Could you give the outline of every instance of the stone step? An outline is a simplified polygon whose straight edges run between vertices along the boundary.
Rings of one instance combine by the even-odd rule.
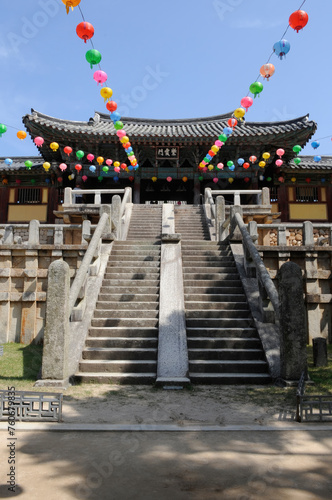
[[[139,286],[144,288],[147,287],[158,287],[159,290],[159,279],[155,279],[147,280],[149,279],[141,280],[136,280],[128,279],[130,280],[112,279],[108,279],[108,283],[107,288],[114,287],[127,287],[131,286],[135,287]]]
[[[116,250],[123,250],[128,251],[128,246],[132,250],[146,251],[155,250],[160,252],[160,243],[155,241],[156,240],[151,240],[151,242],[147,242],[146,240],[139,240],[135,241],[135,243],[125,240],[121,240],[113,243],[115,251]]]
[[[84,360],[79,363],[79,372],[92,372],[96,373],[100,372],[109,373],[139,373],[156,372],[157,363],[156,360],[103,360],[99,361],[91,360]]]
[[[107,337],[88,337],[86,340],[86,347],[107,348],[119,348],[123,349],[130,348],[134,349],[139,348],[157,348],[158,344],[158,339],[153,337],[137,338],[129,338],[115,337],[111,338]]]
[[[91,323],[92,327],[124,327],[133,328],[142,327],[140,328],[147,327],[158,327],[158,318],[144,318],[146,317],[139,318],[117,318],[92,318]],[[189,321],[194,321],[193,319]]]
[[[194,360],[189,360],[189,369],[190,373],[210,373],[214,374],[219,373],[267,373],[267,363],[262,360],[202,360],[196,359]]]
[[[217,281],[213,280],[200,280],[184,280],[184,288],[186,294],[191,293],[196,293],[198,294],[207,292],[213,294],[223,294],[227,293],[232,294],[236,294],[243,293],[242,283],[226,281],[218,280]]]
[[[100,309],[109,310],[115,307],[123,310],[139,310],[137,311],[146,310],[150,310],[150,311],[154,310],[159,311],[159,301],[153,302],[143,302],[121,301],[117,302],[106,300],[108,301],[98,301],[96,304],[96,309]]]
[[[218,250],[214,251],[196,251],[194,249],[190,250],[182,250],[182,257],[188,258],[188,260],[192,257],[197,257],[197,259],[207,257],[221,258],[224,261],[229,262],[234,262],[234,258],[232,254],[230,253],[219,251]],[[186,243],[182,241],[181,245],[182,247]]]
[[[204,264],[205,267],[213,267],[218,266],[234,268],[236,267],[234,260],[229,258],[226,260],[225,258],[217,256],[213,257],[209,256],[198,256],[194,255],[190,256],[182,255],[182,260],[184,268],[185,267],[191,264],[195,263],[199,263],[201,268]]]
[[[121,266],[122,267],[129,270],[133,269],[135,270],[141,268],[151,268],[155,269],[160,267],[160,261],[159,259],[154,261],[148,260],[133,260],[125,262],[119,259],[115,259],[117,260],[110,260],[107,265],[106,270],[106,272],[113,272],[114,268],[121,269]]]
[[[154,263],[160,263],[160,255],[156,253],[155,255],[148,255],[142,252],[141,254],[135,255],[131,253],[126,255],[119,253],[114,256],[113,251],[107,265],[107,266],[117,265],[114,263],[125,265],[131,265],[131,263],[149,262]]]
[[[217,328],[242,328],[249,327],[253,326],[253,319],[249,317],[247,318],[228,318],[226,317],[222,318],[186,318],[186,323],[187,329],[191,327],[198,328],[198,327]]]
[[[144,326],[142,327],[131,327],[133,328],[125,327],[93,327],[89,328],[89,336],[93,337],[112,338],[142,338],[150,338],[154,337],[157,338],[158,334],[158,327],[148,327]]]
[[[149,373],[114,373],[110,374],[106,373],[86,373],[78,372],[74,379],[79,383],[102,384],[134,385],[150,385],[155,383],[156,379],[156,371]]]
[[[239,277],[238,273],[234,272],[235,273],[227,272],[213,272],[215,271],[207,272],[202,271],[200,272],[187,272],[184,270],[183,274],[184,280],[210,280],[214,281],[218,280],[224,284],[224,282],[229,282],[231,279],[235,285],[239,283],[242,285],[241,281]]]
[[[265,361],[264,353],[261,349],[233,348],[207,348],[188,348],[188,354],[190,362],[195,360],[222,361],[252,361],[256,360]]]
[[[121,272],[116,272],[112,273],[113,278],[108,278],[103,280],[103,286],[110,286],[112,285],[111,281],[115,280],[113,279],[119,280],[119,279],[135,281],[146,280],[148,281],[152,279],[159,279],[159,273],[155,272],[149,272],[151,271],[147,272],[133,272],[129,273]]]
[[[246,326],[242,327],[238,326],[220,327],[203,327],[191,326],[187,328],[187,337],[196,338],[196,337],[201,338],[206,337],[210,338],[213,337],[222,339],[229,338],[252,338],[257,339],[257,332],[255,328],[251,326]]]
[[[225,337],[221,338],[211,337],[187,337],[188,348],[191,349],[242,349],[260,349],[261,345],[259,338],[237,337]]]
[[[98,298],[101,301],[105,300],[110,301],[114,303],[125,302],[135,302],[139,303],[154,302],[159,304],[159,295],[155,294],[134,293],[128,294],[129,293],[123,294],[111,293],[107,294],[103,293],[103,288],[101,293]]]
[[[235,302],[237,301],[229,302],[221,302],[194,301],[189,299],[185,301],[185,307],[186,311],[208,311],[219,312],[220,310],[241,312],[250,310],[246,302]]]
[[[201,373],[189,372],[190,381],[194,384],[199,384],[228,385],[249,385],[247,384],[256,385],[267,384],[271,383],[271,377],[266,373]]]
[[[184,276],[193,274],[193,268],[195,272],[195,274],[219,274],[227,276],[229,275],[232,279],[235,275],[239,280],[239,275],[237,270],[235,266],[222,265],[218,265],[212,266],[210,265],[203,267],[201,263],[195,263],[194,267],[193,266],[193,262],[190,266],[187,262],[183,267],[183,272]]]
[[[123,295],[130,296],[129,300],[125,300],[126,303],[131,301],[132,294],[138,293],[138,292],[142,295],[146,294],[147,295],[159,295],[159,287],[154,287],[138,286],[132,285],[130,286],[126,286],[122,287],[122,286],[109,287],[109,293],[119,295]],[[106,297],[101,298],[99,295],[99,300],[109,302],[107,295],[103,293],[102,295],[106,295]]]
[[[185,303],[195,302],[198,303],[202,302],[221,303],[226,303],[224,302],[230,303],[234,302],[237,303],[241,302],[242,303],[247,303],[245,293],[239,294],[241,293],[235,294],[222,294],[204,293],[205,288],[200,289],[198,290],[203,290],[197,294],[192,292],[192,290],[197,290],[193,288],[186,288],[185,293]]]
[[[147,360],[156,360],[158,351],[156,348],[139,348],[135,347],[133,348],[116,348],[94,347],[86,347],[82,353],[83,360],[92,360],[96,361],[100,360],[111,361],[124,361],[135,360],[139,359],[140,361]]]
[[[150,310],[146,309],[140,310],[135,309],[131,310],[125,309],[121,309],[121,303],[119,303],[115,309],[96,309],[94,312],[94,319],[102,318],[106,319],[117,318],[122,320],[125,319],[139,319],[143,318],[148,319],[155,318],[159,318],[159,310]]]
[[[236,320],[240,320],[251,318],[251,313],[248,309],[246,310],[233,310],[225,309],[215,310],[210,309],[206,310],[186,310],[186,318],[189,319],[211,319],[209,320],[219,319],[221,320],[235,318]]]

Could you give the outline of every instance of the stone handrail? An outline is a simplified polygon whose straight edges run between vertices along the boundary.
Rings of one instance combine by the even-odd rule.
[[[40,245],[44,244],[59,245],[67,244],[64,241],[64,236],[65,232],[76,231],[81,231],[82,226],[77,224],[42,224],[37,220],[33,220],[28,224],[0,224],[0,245],[28,245]],[[51,242],[41,243],[41,231],[47,231],[47,239],[51,236],[52,240]],[[86,243],[82,233],[81,242],[83,245]],[[94,224],[91,229],[96,227]]]
[[[241,232],[243,245],[245,252],[245,263],[246,270],[247,272],[249,267],[251,271],[255,268],[261,290],[262,310],[264,322],[275,322],[270,319],[279,319],[279,300],[278,293],[272,280],[249,233],[245,224],[244,223],[240,213],[235,212],[232,219],[238,227]],[[269,304],[263,304],[269,298],[274,310],[274,318]]]
[[[270,206],[270,193],[269,188],[265,187],[260,190],[210,190],[211,196],[228,195],[233,195],[233,205],[241,205],[241,201],[240,197],[242,193],[246,195],[251,194],[257,194],[257,202],[256,204],[264,206]]]
[[[76,200],[76,196],[82,196],[88,194],[94,194],[94,205],[101,205],[101,194],[113,194],[111,195],[119,194],[124,194],[125,190],[123,189],[74,189],[67,187],[64,191],[64,205],[74,205]]]
[[[69,296],[69,315],[71,315],[77,299],[79,296],[87,278],[89,274],[89,270],[92,260],[95,256],[97,250],[101,242],[102,235],[106,228],[110,224],[109,220],[109,216],[105,211],[101,216],[93,235],[82,262],[77,272],[74,280],[71,286]]]

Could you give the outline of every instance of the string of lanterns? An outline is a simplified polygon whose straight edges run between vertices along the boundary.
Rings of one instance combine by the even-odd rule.
[[[305,27],[308,22],[308,14],[301,9],[306,0],[304,0],[299,9],[291,14],[289,18],[289,23],[285,31],[280,40],[273,45],[273,51],[266,64],[261,66],[259,75],[255,81],[249,86],[249,92],[254,95],[254,99],[248,95],[242,98],[240,102],[241,106],[235,109],[233,113],[233,117],[228,120],[228,127],[225,127],[220,135],[198,166],[199,170],[205,171],[206,167],[210,170],[214,170],[214,166],[209,164],[231,135],[238,124],[238,120],[242,122],[246,113],[253,104],[256,97],[260,95],[264,87],[262,83],[257,81],[260,76],[268,80],[275,72],[275,66],[269,61],[274,53],[278,58],[282,60],[290,50],[290,43],[283,38],[290,27],[298,32]],[[266,164],[263,160],[259,164],[260,167],[264,168]]]

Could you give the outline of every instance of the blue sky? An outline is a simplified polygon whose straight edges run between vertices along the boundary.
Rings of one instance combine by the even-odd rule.
[[[80,4],[86,21],[91,22],[95,27],[94,45],[102,54],[101,68],[108,73],[108,84],[114,91],[113,97],[125,116],[155,118],[191,118],[223,114],[237,108],[272,51],[273,44],[279,40],[288,24],[289,15],[300,7],[301,0],[140,0],[82,0]],[[91,47],[76,36],[76,25],[83,20],[77,7],[67,15],[62,0],[15,0],[15,2],[0,2],[0,63],[1,71],[0,122],[18,129],[24,129],[21,118],[33,108],[48,115],[71,120],[88,120],[96,111],[107,112],[84,53]],[[262,94],[256,99],[246,118],[250,121],[274,121],[290,119],[308,114],[319,124],[315,138],[327,137],[316,152],[321,155],[332,155],[331,90],[332,66],[330,62],[332,4],[331,0],[307,0],[302,8],[309,14],[309,24],[298,34],[290,28],[286,36],[291,45],[290,53],[281,61],[274,54],[271,60],[277,70],[269,82],[265,82]],[[17,130],[9,128],[0,140],[0,156],[37,155],[37,150],[30,138],[20,142],[16,136]],[[310,145],[303,150],[303,154],[314,154]]]

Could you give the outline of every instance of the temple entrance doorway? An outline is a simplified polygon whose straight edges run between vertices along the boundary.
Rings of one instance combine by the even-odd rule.
[[[154,182],[150,179],[142,179],[140,185],[140,203],[144,204],[147,202],[151,203],[166,202],[193,204],[194,194],[194,181],[188,179],[186,183],[181,179],[173,179],[170,183],[165,179],[159,179]]]

